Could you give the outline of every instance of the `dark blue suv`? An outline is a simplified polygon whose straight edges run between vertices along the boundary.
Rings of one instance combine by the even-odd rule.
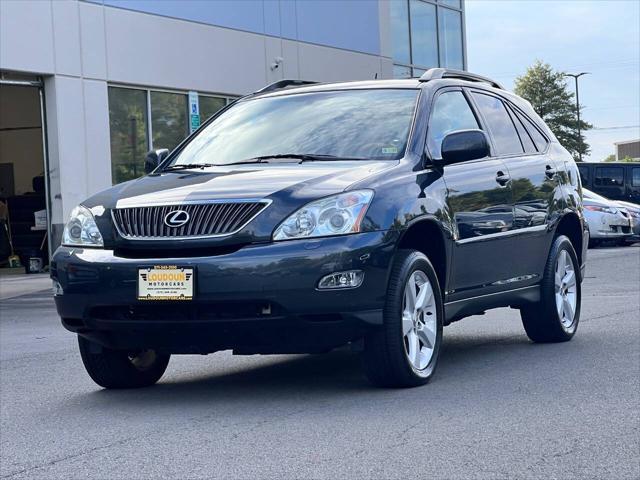
[[[519,309],[526,332],[536,342],[567,341],[575,334],[580,314],[581,286],[588,236],[582,210],[580,176],[573,160],[528,103],[486,78],[460,71],[430,69],[419,79],[319,84],[281,80],[224,108],[171,152],[149,152],[146,177],[114,186],[90,198],[74,209],[52,263],[56,305],[64,327],[78,335],[81,357],[91,378],[106,389],[152,385],[163,375],[171,354],[205,354],[230,348],[236,354],[319,353],[349,344],[362,354],[365,373],[376,386],[413,386],[426,383],[436,368],[445,324],[494,308],[508,306]]]

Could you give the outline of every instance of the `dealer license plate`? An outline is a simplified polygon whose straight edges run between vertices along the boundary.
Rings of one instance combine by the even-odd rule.
[[[194,269],[174,266],[156,266],[152,267],[139,268],[138,273],[138,300],[173,300],[180,301],[193,299],[194,285]]]

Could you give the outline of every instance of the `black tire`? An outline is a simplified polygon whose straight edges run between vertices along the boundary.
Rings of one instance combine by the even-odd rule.
[[[545,267],[540,289],[541,298],[538,303],[521,308],[521,316],[523,325],[528,336],[532,341],[540,343],[562,342],[571,340],[577,329],[580,317],[581,295],[581,275],[580,266],[573,246],[566,236],[560,235],[555,239],[550,251]],[[558,259],[562,252],[566,252],[571,263],[575,277],[575,307],[572,322],[567,324],[566,312],[564,308],[562,313],[565,323],[561,318],[556,301],[556,282],[555,278]]]
[[[130,352],[122,350],[116,350],[98,346],[82,336],[78,336],[79,349],[85,369],[95,383],[107,389],[121,389],[146,387],[155,384],[163,375],[167,367],[170,358],[169,354],[159,354],[152,350],[147,350],[136,352]]]
[[[436,273],[429,259],[423,254],[414,250],[400,250],[396,255],[390,276],[385,307],[383,313],[383,325],[369,333],[365,338],[365,345],[363,355],[363,366],[367,377],[374,385],[382,387],[413,387],[426,384],[435,372],[442,340],[443,320],[444,314],[442,296]],[[431,285],[435,302],[436,332],[432,355],[426,367],[420,370],[413,367],[408,358],[402,324],[402,313],[405,286],[410,276],[417,271],[423,272]]]

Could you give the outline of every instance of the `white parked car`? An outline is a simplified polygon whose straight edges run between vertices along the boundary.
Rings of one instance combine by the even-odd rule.
[[[625,245],[630,245],[635,243],[640,242],[640,205],[629,202],[623,201],[616,201],[617,206],[627,211],[631,219],[632,235],[626,238]]]
[[[587,189],[583,189],[585,219],[587,219],[590,233],[590,246],[596,246],[604,241],[613,241],[620,244],[626,244],[627,240],[631,238],[632,230],[631,216],[627,210],[617,205],[617,203],[599,195]]]

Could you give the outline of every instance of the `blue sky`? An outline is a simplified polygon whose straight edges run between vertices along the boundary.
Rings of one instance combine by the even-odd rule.
[[[597,128],[586,134],[587,141],[591,146],[591,156],[585,160],[599,161],[614,151],[613,142],[640,138],[640,0],[466,0],[466,21],[469,70],[490,76],[512,91],[515,78],[537,59],[547,62],[555,69],[572,73],[587,71],[592,74],[580,78],[580,103],[584,106],[583,117]],[[569,86],[573,92],[573,78]],[[629,126],[634,128],[610,128]]]

